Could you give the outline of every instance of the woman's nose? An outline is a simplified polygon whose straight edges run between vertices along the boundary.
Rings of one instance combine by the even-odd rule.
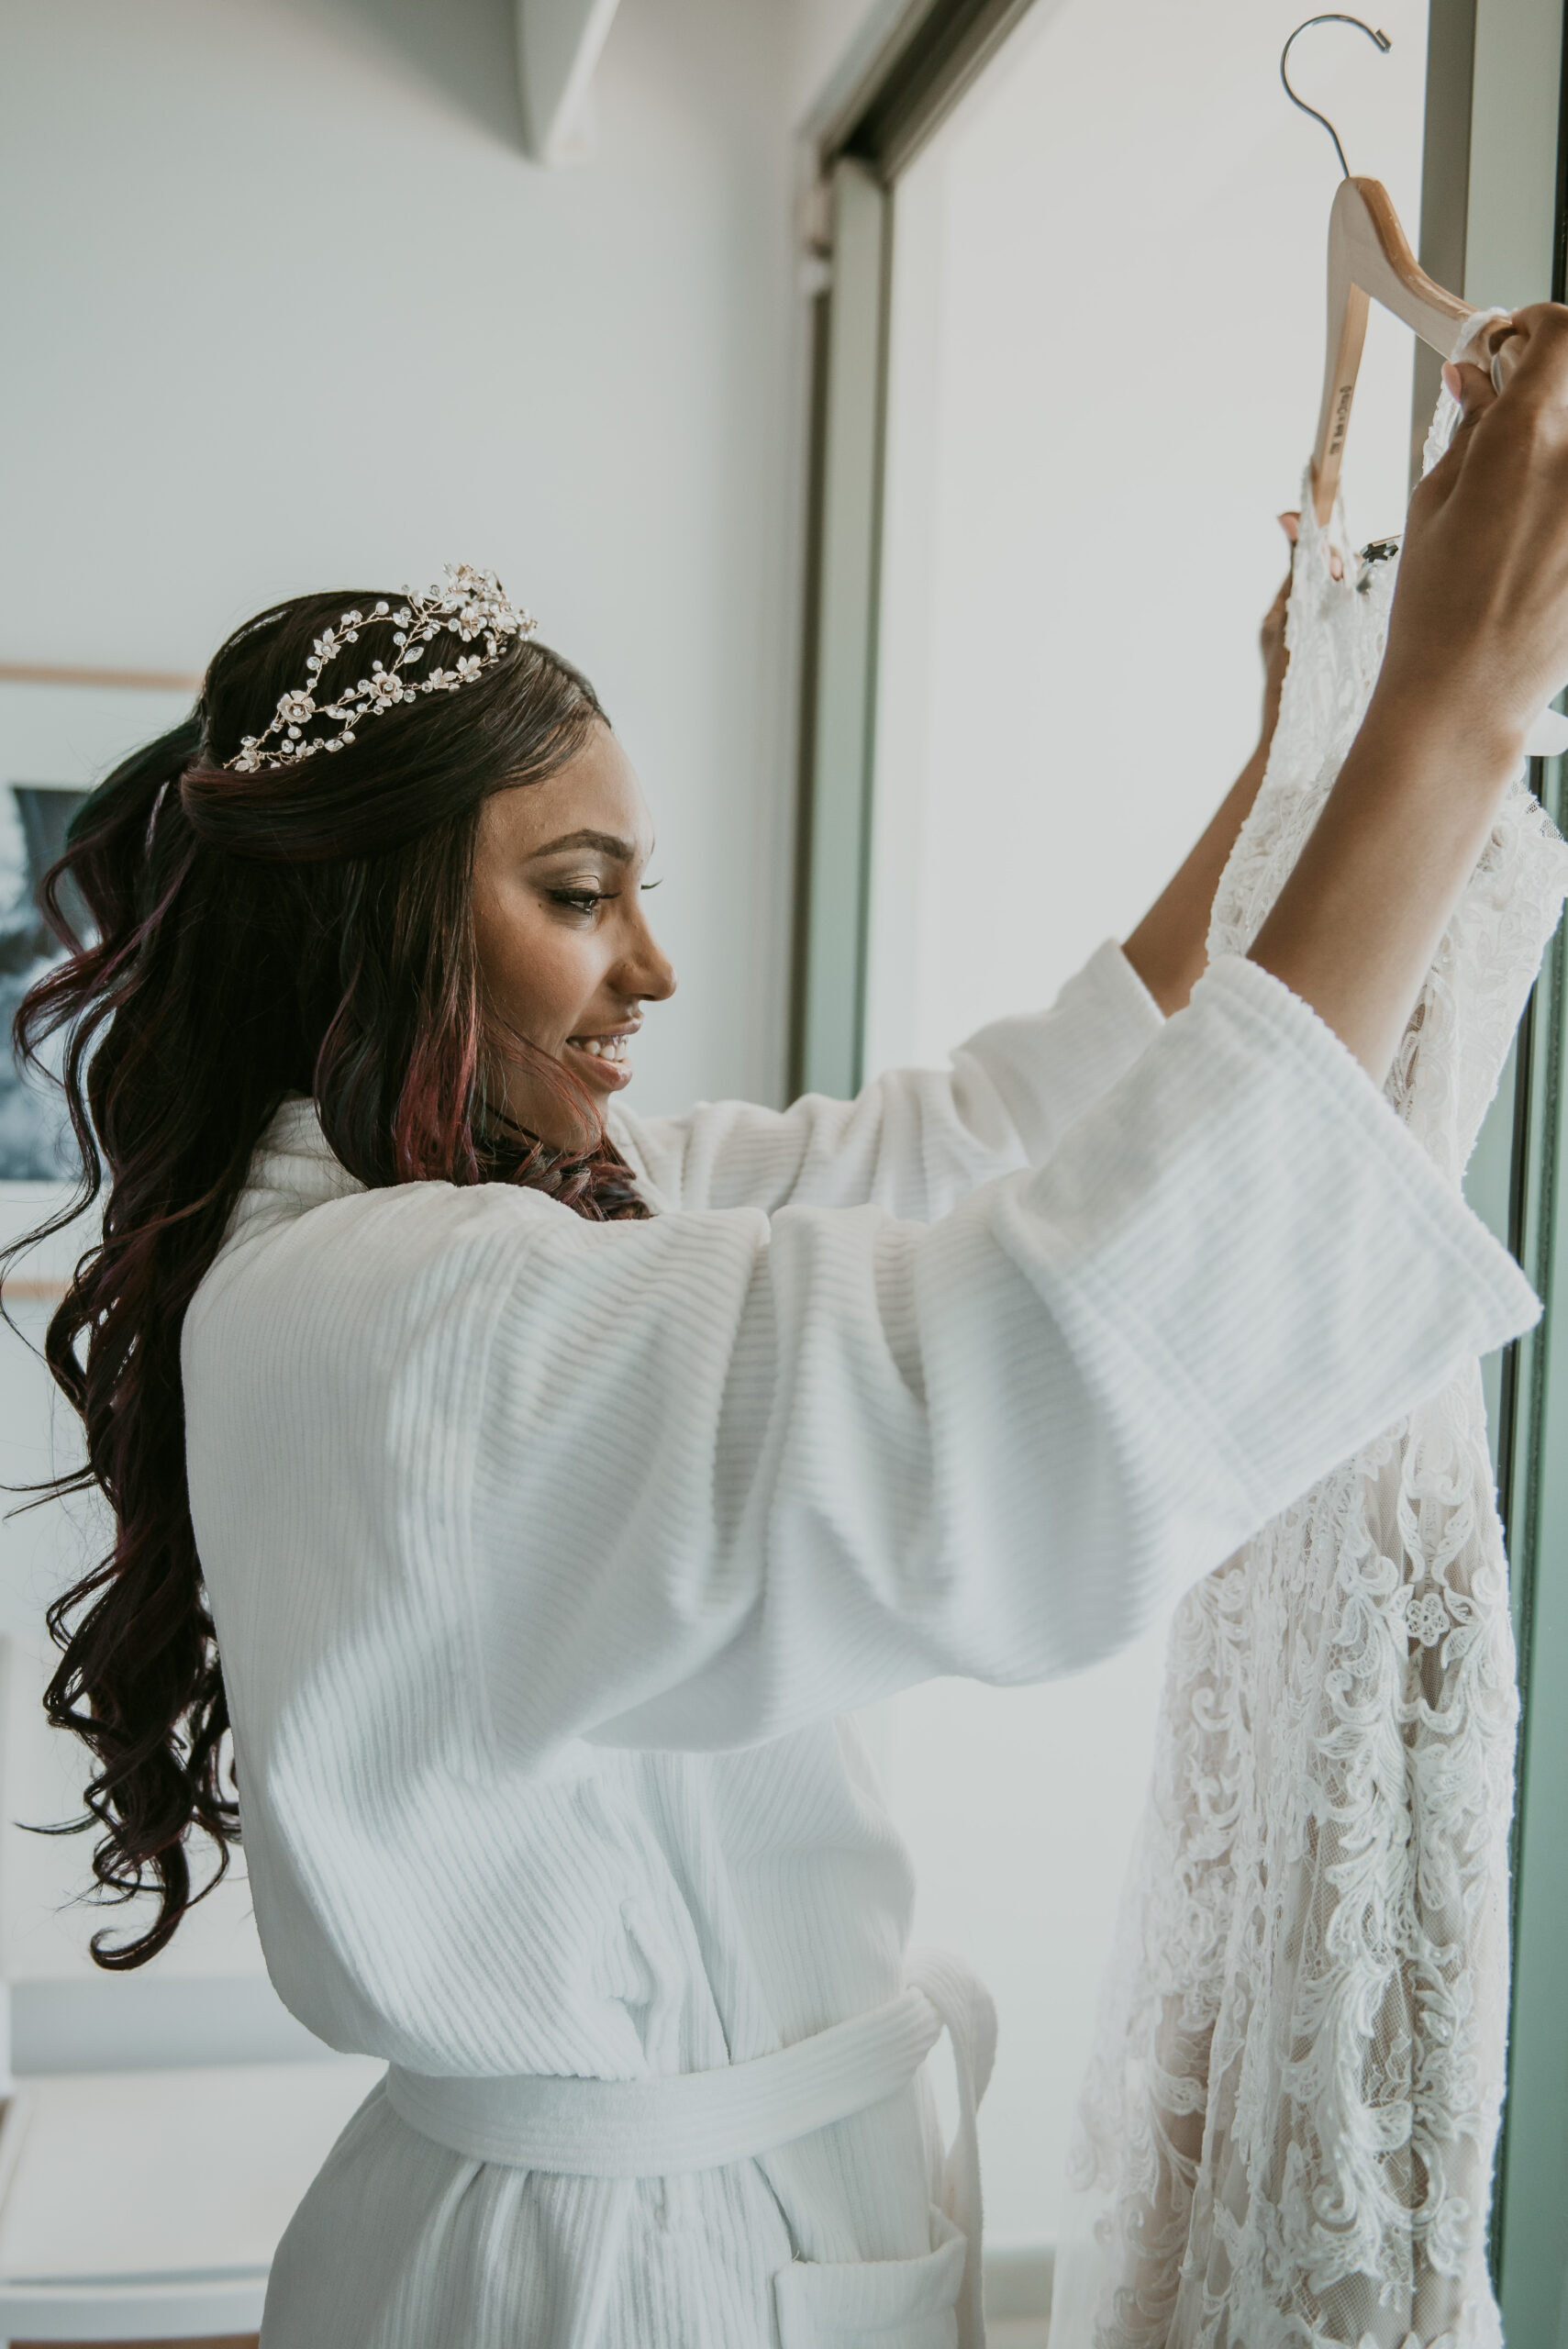
[[[643,999],[660,1001],[667,999],[676,991],[677,980],[673,964],[660,950],[655,947],[639,980],[636,991]]]
[[[622,984],[624,992],[644,1001],[662,1001],[673,995],[677,983],[673,967],[644,923],[639,923],[640,934],[631,953],[628,956]]]

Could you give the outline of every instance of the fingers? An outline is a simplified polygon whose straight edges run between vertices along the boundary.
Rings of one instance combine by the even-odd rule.
[[[1298,509],[1291,509],[1277,514],[1276,518],[1294,550],[1299,540],[1300,514]],[[1330,549],[1329,560],[1331,577],[1338,579],[1343,576],[1342,560],[1337,551]],[[1291,573],[1287,573],[1276,601],[1281,608],[1288,596],[1291,584]]]
[[[1473,423],[1498,397],[1486,371],[1474,363],[1450,362],[1442,369],[1442,384],[1462,408],[1462,429]]]
[[[1510,330],[1504,336],[1500,323],[1494,339],[1507,390],[1552,405],[1568,407],[1568,306],[1538,302],[1515,312],[1507,325]]]
[[[1496,757],[1513,757],[1530,720],[1568,672],[1568,306],[1542,303],[1487,325],[1478,345],[1481,365],[1451,364],[1444,370],[1444,384],[1459,402],[1462,417],[1450,447],[1412,495],[1383,678],[1404,676],[1396,690],[1416,699],[1462,696],[1475,740],[1490,740]],[[1502,392],[1493,389],[1488,361],[1503,349],[1515,352],[1518,364]]]
[[[1542,463],[1560,475],[1568,462],[1568,306],[1542,302],[1529,306],[1488,328],[1485,348],[1507,362],[1508,370],[1502,391],[1495,388],[1489,366],[1451,362],[1443,368],[1443,383],[1462,411],[1448,451],[1418,493],[1422,507],[1444,503],[1471,461],[1471,448],[1478,424],[1497,410],[1496,422],[1484,433],[1489,475],[1499,462],[1511,474],[1520,464],[1539,468]]]
[[[1449,362],[1441,369],[1443,386],[1462,410],[1445,453],[1412,494],[1411,518],[1422,516],[1431,505],[1443,503],[1455,485],[1465,462],[1470,440],[1482,417],[1496,406],[1499,397],[1485,369],[1469,362]]]

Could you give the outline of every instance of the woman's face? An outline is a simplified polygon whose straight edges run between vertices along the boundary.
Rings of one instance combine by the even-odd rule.
[[[631,1082],[630,1053],[645,1002],[662,1000],[674,991],[674,973],[647,928],[643,876],[653,846],[650,818],[635,772],[608,726],[596,726],[586,747],[549,779],[494,793],[482,806],[474,864],[473,907],[478,959],[488,1008],[506,1026],[571,1071],[602,1113],[610,1097]],[[498,1074],[508,1116],[557,1148],[583,1147],[568,1110],[524,1067],[506,1062]]]

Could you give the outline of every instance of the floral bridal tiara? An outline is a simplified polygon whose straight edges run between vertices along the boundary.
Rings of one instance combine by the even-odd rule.
[[[239,752],[227,763],[236,773],[254,773],[351,745],[358,723],[424,694],[455,691],[476,679],[497,660],[507,642],[532,635],[538,624],[531,615],[510,605],[495,573],[465,565],[446,565],[444,585],[434,585],[422,596],[406,590],[397,605],[380,598],[367,614],[352,608],[315,640],[306,683],[280,696],[274,716],[261,735],[243,737]],[[321,692],[324,673],[366,626],[384,619],[392,621],[396,654],[389,667],[375,659],[368,675],[328,696]],[[468,646],[483,639],[483,650],[458,654],[450,667],[435,664],[417,678],[406,674],[424,660],[428,647],[448,633]],[[336,723],[339,732],[306,736],[304,729],[317,717]]]

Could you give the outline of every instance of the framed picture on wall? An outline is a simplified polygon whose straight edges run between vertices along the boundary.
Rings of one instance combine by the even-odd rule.
[[[70,821],[90,789],[130,751],[172,726],[191,707],[195,682],[159,676],[141,681],[129,673],[0,673],[0,1017],[4,1019],[5,1047],[0,1052],[0,1190],[14,1197],[17,1186],[67,1185],[74,1176],[73,1153],[56,1091],[19,1070],[10,1046],[10,1025],[23,996],[61,952],[43,918],[39,893],[43,875],[63,849]],[[16,1207],[41,1210],[44,1202],[21,1197]]]

